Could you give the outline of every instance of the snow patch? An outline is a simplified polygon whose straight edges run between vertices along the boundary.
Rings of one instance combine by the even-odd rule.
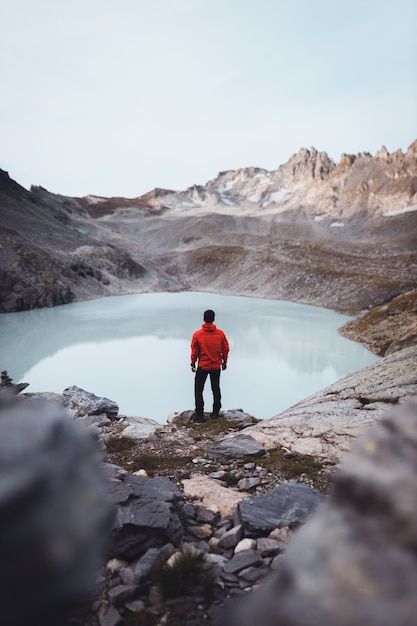
[[[223,203],[229,206],[233,206],[235,203],[230,197],[230,196],[225,193],[227,192],[219,192],[219,200]]]
[[[274,202],[278,202],[291,192],[287,189],[284,188],[282,189],[274,192],[270,195],[270,199]]]
[[[253,177],[258,179],[257,182],[260,183],[267,183],[269,182],[269,178],[266,174],[262,173],[258,173],[254,175],[255,176]]]
[[[102,202],[106,202],[108,199],[103,197],[100,197],[92,195],[88,195],[84,198],[91,204],[97,204]]]
[[[252,194],[254,195],[249,196],[248,200],[251,202],[256,203],[258,203],[261,198],[261,193],[257,192],[259,193]]]
[[[394,216],[405,213],[417,211],[417,205],[410,205],[412,206],[401,208],[403,209],[395,210],[395,209],[390,211],[384,212],[383,215],[385,217],[389,217]]]
[[[337,227],[335,228],[339,227],[343,227],[346,225],[342,222],[335,222],[331,223],[330,227],[332,228]]]
[[[229,181],[228,181],[224,187],[224,190],[227,191],[234,188],[233,187],[238,183],[241,182],[245,182],[245,178],[240,172],[236,177]]]
[[[284,199],[287,195],[291,193],[291,191],[287,189],[283,188],[284,189],[281,189],[271,193],[269,199],[264,202],[263,202],[262,206],[265,207],[273,203],[278,203]]]

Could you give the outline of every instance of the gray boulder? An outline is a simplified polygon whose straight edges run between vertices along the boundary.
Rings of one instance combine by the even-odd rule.
[[[15,384],[12,379],[8,374],[7,370],[1,371],[0,384],[0,391],[6,391],[9,393],[16,395],[20,393],[29,386],[29,383],[21,383]]]
[[[113,480],[109,483],[108,492],[111,499],[117,506],[116,518],[112,530],[110,548],[110,552],[113,557],[124,558],[130,560],[143,554],[150,548],[161,547],[169,542],[175,546],[179,545],[183,534],[183,528],[177,513],[177,503],[179,495],[178,487],[168,479],[164,477],[146,478],[139,476],[129,475],[120,480]]]
[[[247,456],[258,458],[266,455],[266,451],[263,445],[259,444],[252,436],[240,434],[234,436],[225,438],[217,445],[212,448],[209,453],[209,458],[213,459],[222,458],[237,458]]]
[[[62,402],[70,414],[74,417],[79,417],[87,415],[97,415],[104,414],[109,418],[114,418],[118,415],[119,407],[116,402],[107,398],[98,396],[74,385],[67,388],[62,392]]]
[[[255,496],[244,499],[236,505],[235,514],[237,520],[244,528],[245,536],[254,537],[267,534],[276,528],[295,527],[306,522],[316,508],[324,499],[319,491],[301,483],[292,481],[280,485],[264,495]]]
[[[122,429],[120,434],[137,440],[146,439],[154,434],[158,430],[161,428],[161,424],[152,419],[141,417],[124,417],[120,425]]]

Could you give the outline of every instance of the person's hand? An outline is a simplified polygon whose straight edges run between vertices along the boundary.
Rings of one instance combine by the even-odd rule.
[[[227,368],[227,363],[223,362],[222,365],[222,370],[226,370]]]
[[[191,365],[191,371],[194,372],[196,371],[196,369],[195,365]]]

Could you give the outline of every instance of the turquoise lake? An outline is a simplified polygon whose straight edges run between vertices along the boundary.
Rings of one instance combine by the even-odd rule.
[[[193,399],[194,376],[190,369],[190,342],[192,333],[202,325],[203,310],[210,308],[216,311],[216,325],[226,333],[231,347],[228,369],[221,374],[222,404],[224,409],[240,408],[260,419],[269,418],[348,374],[376,361],[378,357],[359,344],[343,338],[337,331],[350,318],[325,309],[275,300],[187,292],[140,294],[105,298],[44,309],[0,315],[0,368],[8,372],[15,382],[29,382],[27,392],[52,391],[60,393],[72,384],[117,402],[123,415],[148,417],[164,424],[170,413],[194,408]],[[208,381],[204,392],[206,409],[211,408],[211,389]]]

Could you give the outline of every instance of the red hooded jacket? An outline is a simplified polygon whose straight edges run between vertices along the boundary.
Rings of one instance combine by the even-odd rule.
[[[191,344],[191,365],[194,366],[197,360],[200,368],[208,371],[218,369],[227,362],[229,350],[229,344],[225,334],[222,330],[218,329],[214,323],[203,323],[202,328],[198,330],[193,334]]]

